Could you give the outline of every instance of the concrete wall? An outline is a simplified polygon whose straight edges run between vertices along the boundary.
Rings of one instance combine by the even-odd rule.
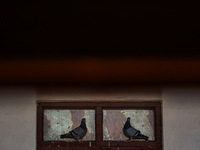
[[[62,100],[73,101],[80,100],[89,101],[119,101],[126,100],[130,101],[157,100],[163,100],[163,126],[164,150],[186,150],[190,149],[195,150],[199,150],[200,146],[200,116],[199,118],[200,110],[200,88],[196,87],[176,88],[167,87],[163,88],[155,87],[145,87],[130,88],[124,87],[102,88],[62,88],[34,88],[26,87],[18,88],[15,87],[11,88],[0,88],[0,150],[36,150],[36,100]]]

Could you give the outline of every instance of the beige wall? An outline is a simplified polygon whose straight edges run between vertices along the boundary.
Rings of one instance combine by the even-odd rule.
[[[186,150],[190,149],[195,150],[199,150],[200,146],[200,117],[198,116],[200,113],[200,88],[194,87],[196,88],[174,88],[144,87],[130,88],[125,87],[101,88],[84,88],[86,87],[78,88],[75,87],[71,88],[35,88],[25,87],[19,88],[13,87],[15,88],[0,88],[0,150],[36,150],[36,100],[61,100],[74,101],[79,100],[88,101],[124,101],[122,100],[133,101],[163,100],[163,124],[164,150]]]

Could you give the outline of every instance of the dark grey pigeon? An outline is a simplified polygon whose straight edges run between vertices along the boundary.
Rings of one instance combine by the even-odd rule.
[[[60,135],[60,138],[72,138],[78,141],[79,142],[81,142],[81,140],[86,134],[87,133],[86,120],[84,117],[81,122],[80,126],[79,126],[72,130],[68,133]]]
[[[125,136],[129,138],[128,142],[129,142],[133,139],[143,139],[147,141],[149,137],[146,136],[142,134],[141,133],[140,131],[132,127],[130,123],[130,118],[128,117],[126,122],[123,128],[123,132]]]

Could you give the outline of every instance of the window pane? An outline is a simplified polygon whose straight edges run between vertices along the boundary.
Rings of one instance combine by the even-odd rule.
[[[123,128],[125,123],[127,119],[127,117],[130,117],[130,122],[132,126],[133,127],[141,132],[143,135],[148,136],[150,141],[154,141],[155,140],[154,121],[154,111],[152,110],[132,110],[128,109],[130,110],[103,110],[103,140],[106,141],[112,140],[115,141],[124,141],[129,139],[123,134]],[[141,138],[139,141],[143,141]]]
[[[95,110],[74,110],[68,109],[70,110],[56,109],[48,109],[44,110],[44,118],[43,123],[44,121],[43,132],[43,140],[46,141],[76,141],[72,139],[60,139],[60,135],[63,134],[67,133],[73,129],[79,126],[81,123],[82,118],[84,118],[86,119],[87,133],[85,137],[84,136],[83,141],[94,141],[95,139]]]

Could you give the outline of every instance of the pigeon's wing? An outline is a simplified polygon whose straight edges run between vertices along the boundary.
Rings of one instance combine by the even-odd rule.
[[[69,133],[60,135],[60,138],[73,138],[72,134],[71,133],[70,131]]]
[[[85,131],[80,127],[78,127],[74,129],[73,132],[75,135],[80,135]]]
[[[138,135],[140,132],[140,131],[132,127],[130,129],[129,127],[126,131],[126,133],[127,133],[129,137],[133,137]]]
[[[72,136],[76,139],[78,140],[78,139],[82,138],[85,134],[86,132],[80,127],[79,127],[75,128],[75,129],[71,131]]]

